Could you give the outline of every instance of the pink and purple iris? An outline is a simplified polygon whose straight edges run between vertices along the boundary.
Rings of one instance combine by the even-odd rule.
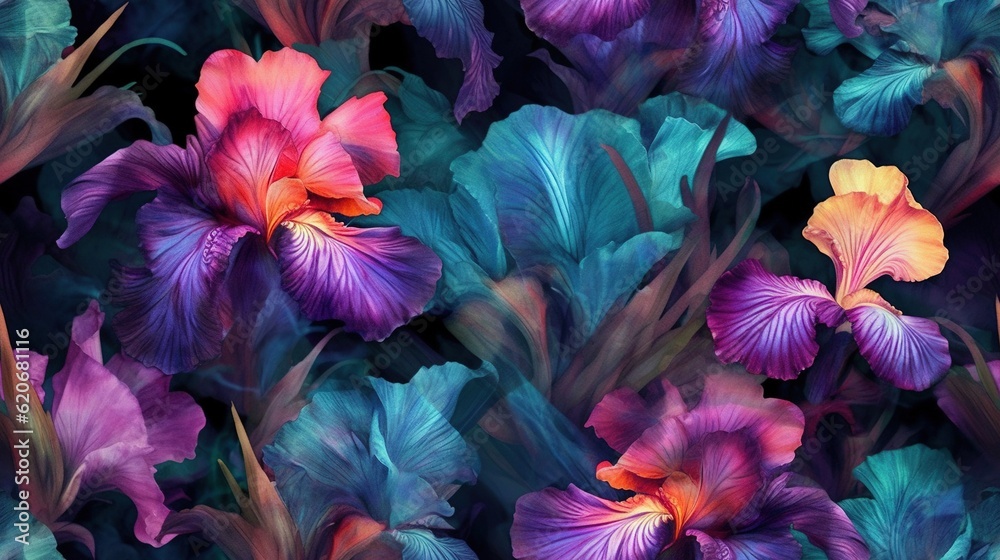
[[[323,119],[316,108],[320,89],[329,74],[309,56],[290,49],[265,53],[259,62],[233,49],[217,52],[206,61],[198,85],[197,136],[188,137],[187,148],[138,142],[117,152],[69,185],[61,201],[69,224],[58,245],[66,248],[87,233],[108,201],[142,191],[156,191],[157,197],[139,210],[136,220],[146,266],[121,268],[119,302],[125,307],[113,320],[124,350],[144,363],[171,373],[188,369],[219,354],[223,338],[236,321],[250,321],[264,298],[255,287],[278,283],[312,320],[336,319],[368,339],[382,339],[419,312],[433,294],[442,264],[432,251],[393,227],[357,229],[334,217],[379,213],[381,201],[364,196],[364,186],[399,172],[399,156],[381,92],[348,100]]]
[[[565,491],[549,488],[518,499],[511,535],[515,557],[523,559],[651,560],[667,550],[679,557],[697,557],[747,559],[801,557],[802,547],[790,529],[797,530],[831,559],[855,560],[868,557],[864,543],[842,510],[819,488],[801,485],[802,479],[786,470],[801,442],[804,424],[802,412],[789,401],[763,398],[763,389],[748,375],[721,374],[707,377],[699,402],[690,408],[675,387],[663,381],[663,397],[650,403],[628,388],[610,393],[600,402],[587,422],[611,447],[622,454],[616,465],[606,461],[597,466],[597,478],[634,495],[622,501],[613,501],[594,496],[572,485]]]
[[[922,281],[941,272],[949,255],[943,244],[943,228],[936,218],[915,201],[907,186],[907,178],[894,166],[877,167],[865,160],[840,160],[829,169],[835,195],[819,204],[802,234],[835,263],[837,283],[834,297],[820,281],[771,274],[757,260],[746,261],[721,277],[711,293],[707,321],[716,344],[716,354],[724,363],[739,362],[751,372],[779,379],[792,379],[812,364],[818,352],[817,323],[852,332],[859,351],[878,376],[903,389],[923,390],[942,377],[950,365],[949,346],[934,320],[905,316],[867,286],[878,278],[887,275],[898,281]]]

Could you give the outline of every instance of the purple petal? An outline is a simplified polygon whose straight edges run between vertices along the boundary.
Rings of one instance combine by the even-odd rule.
[[[419,34],[430,41],[439,57],[446,58],[459,58],[462,62],[466,75],[455,104],[454,113],[459,122],[470,112],[487,110],[499,92],[499,87],[492,72],[499,64],[502,58],[491,49],[493,34],[487,31],[483,23],[484,11],[480,0],[403,0],[407,14]]]
[[[29,350],[27,362],[28,366],[29,380],[40,402],[44,402],[45,395],[43,385],[48,361],[48,357]],[[4,400],[4,393],[0,385],[0,400]],[[1,374],[3,369],[0,369]]]
[[[861,13],[868,4],[867,0],[829,0],[829,5],[830,13],[837,27],[843,35],[849,38],[855,38],[862,34],[863,28],[856,23],[857,16]]]
[[[865,300],[848,309],[847,316],[851,324],[861,354],[870,364],[874,373],[899,388],[911,390],[923,390],[941,378],[947,371],[951,364],[948,342],[942,335],[936,322],[929,319],[903,316],[873,292],[864,289]]]
[[[156,199],[139,210],[137,217],[140,241],[146,253],[147,268],[122,268],[118,276],[120,291],[114,302],[125,307],[114,319],[113,324],[126,353],[148,366],[157,368],[169,374],[190,369],[200,362],[217,356],[221,350],[224,326],[220,310],[221,286],[233,248],[241,237],[254,230],[248,226],[226,225],[195,205],[192,200],[171,189],[160,190]]]
[[[650,10],[652,0],[522,0],[521,4],[524,11],[527,26],[539,36],[557,45],[561,46],[576,36],[584,34],[594,35],[605,41],[613,40],[622,30],[630,27]]]
[[[791,276],[777,276],[765,270],[758,260],[747,260],[720,277],[710,295],[711,304],[707,312],[707,322],[716,344],[716,354],[724,363],[739,362],[751,372],[779,379],[791,379],[813,363],[819,348],[816,340],[816,324],[820,322],[833,328],[844,320],[843,311],[822,284],[816,281],[799,279]]]
[[[80,176],[67,186],[62,197],[62,207],[67,219],[67,229],[57,242],[59,247],[65,248],[79,240],[94,224],[103,208],[110,202],[138,192],[169,188],[186,192],[198,185],[201,179],[201,161],[197,150],[186,150],[174,145],[158,146],[146,141],[139,141],[117,152]]]
[[[864,542],[843,510],[829,498],[826,492],[819,488],[808,486],[789,486],[790,482],[805,481],[791,473],[784,473],[771,482],[759,500],[759,515],[753,522],[738,529],[735,536],[725,539],[725,543],[736,553],[734,558],[745,558],[749,560],[760,558],[800,558],[801,548],[788,530],[793,529],[804,534],[812,544],[824,551],[830,560],[852,560],[868,558],[869,554]]]
[[[663,504],[651,497],[640,495],[623,502],[614,502],[590,495],[571,484],[565,492],[550,488],[523,496],[517,502],[511,534],[514,557],[525,560],[549,560],[556,558],[563,560],[652,560],[671,537],[670,517]]]
[[[657,423],[660,419],[674,416],[687,412],[687,408],[677,389],[669,383],[663,383],[664,393],[662,398],[651,404],[647,403],[643,398],[630,388],[621,388],[607,394],[595,407],[584,427],[593,427],[598,437],[603,438],[613,449],[623,454],[642,434],[646,429]]]
[[[710,0],[703,3],[699,15],[699,46],[695,47],[695,55],[687,67],[689,71],[682,77],[682,91],[703,97],[727,109],[740,109],[749,113],[758,107],[761,95],[768,93],[767,87],[781,78],[788,69],[794,47],[780,45],[768,39],[799,2],[792,0],[738,0],[730,2],[719,0]]]
[[[68,486],[76,489],[75,502],[87,501],[97,493],[117,487],[135,503],[139,513],[135,526],[136,538],[149,544],[158,544],[156,539],[168,512],[163,503],[164,498],[153,477],[155,470],[146,458],[153,450],[149,447],[141,407],[129,389],[101,364],[81,350],[69,353],[65,366],[53,379],[54,401],[52,411],[53,422],[63,453],[63,459],[70,477]],[[114,403],[114,406],[95,406],[95,395],[104,403]]]
[[[199,433],[206,423],[204,412],[187,392],[170,392],[170,377],[157,369],[147,367],[123,354],[115,354],[107,364],[107,368],[126,384],[139,402],[147,432],[147,441],[153,449],[147,460],[154,465],[167,461],[180,462],[194,457]]]
[[[367,339],[384,339],[396,328],[418,314],[433,294],[441,271],[441,262],[432,251],[413,238],[401,236],[399,228],[378,228],[360,229],[343,226],[326,213],[312,212],[300,216],[279,227],[275,247],[281,268],[283,286],[302,307],[307,316],[315,320],[336,319],[344,321],[349,330],[357,332]]]

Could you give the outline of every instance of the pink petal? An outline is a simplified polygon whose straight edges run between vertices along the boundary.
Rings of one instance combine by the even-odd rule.
[[[384,107],[387,97],[383,92],[375,92],[361,98],[353,97],[349,99],[322,120],[323,129],[336,132],[345,150],[351,155],[362,181],[365,185],[376,183],[386,176],[398,177],[400,170],[400,156],[397,148],[396,135],[391,126],[389,114]]]
[[[598,436],[605,440],[611,447],[620,453],[624,453],[628,447],[638,439],[644,431],[662,418],[667,418],[687,412],[687,408],[677,389],[671,384],[664,382],[665,395],[653,403],[648,403],[630,388],[620,388],[606,395],[596,406],[586,423],[585,427],[593,427]]]
[[[259,61],[237,50],[221,50],[211,55],[203,65],[200,79],[197,84],[198,96],[196,107],[209,126],[205,127],[202,140],[208,142],[225,129],[232,116],[254,108],[265,118],[279,122],[290,134],[297,147],[302,148],[316,133],[319,127],[318,101],[321,87],[331,72],[321,69],[311,56],[287,47],[276,52],[266,51]]]

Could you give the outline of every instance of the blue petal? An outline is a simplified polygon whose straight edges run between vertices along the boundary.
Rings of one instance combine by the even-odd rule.
[[[554,265],[564,270],[572,269],[588,255],[610,243],[622,243],[639,233],[637,218],[626,186],[602,145],[613,147],[634,173],[640,186],[649,184],[649,171],[645,151],[639,139],[639,123],[601,110],[580,115],[570,115],[551,107],[528,106],[492,126],[480,149],[455,160],[452,166],[456,181],[487,206],[491,195],[496,202],[498,220],[505,245],[523,270],[538,265]]]
[[[477,556],[472,551],[465,542],[454,538],[438,537],[429,531],[420,529],[408,529],[399,531],[392,531],[391,536],[403,545],[402,560],[476,560]]]
[[[467,75],[457,97],[454,113],[459,122],[470,112],[487,110],[499,91],[499,86],[493,76],[493,70],[499,65],[501,57],[491,50],[493,34],[487,31],[483,23],[484,10],[479,0],[402,0],[411,21],[419,34],[429,40],[441,58],[459,58]]]
[[[17,501],[5,492],[0,494],[0,546],[0,558],[14,560],[53,560],[64,558],[56,549],[56,541],[51,531],[27,511],[28,502]],[[22,532],[14,525],[22,522],[18,516],[22,512],[28,517],[26,533]],[[18,541],[17,538],[24,538],[25,542]],[[15,505],[21,509],[15,511]]]
[[[867,134],[890,136],[902,131],[908,122],[913,108],[921,101],[924,83],[934,72],[934,66],[914,57],[893,51],[887,51],[876,59],[872,67],[855,77],[844,81],[834,92],[834,108],[841,121],[851,129]]]
[[[483,377],[496,377],[496,371],[491,364],[484,362],[480,368],[474,370],[456,362],[449,362],[438,366],[422,367],[408,383],[447,419],[451,419],[458,401],[459,396],[464,386],[471,380]]]
[[[840,505],[852,520],[871,550],[873,560],[887,560],[901,558],[945,558],[957,560],[965,558],[969,552],[971,524],[964,505],[960,471],[946,451],[934,450],[922,445],[915,445],[906,448],[883,452],[868,458],[854,470],[854,476],[869,489],[873,497],[844,500]]]
[[[638,109],[643,141],[649,151],[649,165],[652,175],[651,187],[647,195],[655,229],[662,231],[671,231],[681,227],[694,216],[683,206],[680,187],[681,178],[687,176],[689,184],[693,183],[695,171],[703,154],[716,130],[726,115],[725,111],[706,101],[679,93],[649,99]],[[742,124],[731,119],[716,156],[716,161],[752,154],[756,149],[756,141],[752,133]],[[678,146],[683,146],[683,155],[679,154]]]

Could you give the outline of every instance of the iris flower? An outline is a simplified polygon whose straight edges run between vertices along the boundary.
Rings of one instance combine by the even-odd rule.
[[[156,191],[157,198],[140,209],[136,219],[146,267],[120,269],[120,301],[125,307],[114,319],[124,350],[144,363],[174,374],[218,355],[224,335],[234,323],[259,310],[253,287],[256,278],[276,279],[307,316],[315,320],[338,319],[368,339],[382,339],[419,312],[433,293],[442,265],[432,251],[393,227],[359,229],[345,224],[330,213],[348,217],[380,212],[381,202],[365,197],[363,187],[399,170],[399,158],[382,93],[349,99],[322,120],[316,107],[320,89],[327,75],[310,56],[290,49],[265,53],[259,62],[236,50],[219,51],[206,60],[198,85],[198,137],[190,137],[186,148],[139,142],[117,152],[74,181],[64,192],[62,203],[69,226],[57,243],[65,248],[87,233],[108,201],[142,191]]]
[[[81,97],[113,60],[131,46],[153,42],[167,45],[180,50],[176,45],[160,40],[144,40],[125,46],[80,79],[82,69],[98,43],[122,13],[124,6],[111,15],[84,43],[62,59],[63,50],[72,46],[77,31],[70,24],[70,6],[66,0],[1,0],[0,5],[0,182],[5,181],[24,168],[41,163],[74,146],[93,134],[94,123],[104,122],[113,127],[129,119],[140,118],[149,125],[155,142],[168,143],[171,135],[166,127],[156,120],[151,110],[143,106],[135,92],[108,86],[100,87],[89,96]]]
[[[372,24],[384,26],[399,22],[413,25],[418,33],[432,44],[440,57],[460,59],[466,74],[454,107],[454,115],[460,121],[470,112],[487,110],[500,89],[492,73],[502,60],[491,48],[493,35],[483,25],[484,11],[479,0],[367,0],[360,2],[352,0],[234,0],[236,4],[272,31],[283,45],[290,47],[294,44],[317,45],[327,40],[359,40],[357,52],[365,71],[368,67],[367,41]]]
[[[27,488],[32,498],[32,513],[62,540],[68,537],[86,543],[93,549],[93,539],[86,529],[71,522],[74,513],[99,493],[114,490],[122,492],[135,503],[138,514],[134,528],[136,539],[158,547],[172,539],[173,535],[160,536],[162,526],[169,511],[154,476],[157,465],[170,461],[178,462],[194,457],[198,434],[205,425],[205,415],[189,394],[169,391],[170,377],[119,353],[104,363],[99,333],[105,316],[93,301],[85,313],[73,319],[70,344],[64,366],[52,379],[51,412],[42,411],[41,397],[31,399],[32,443],[32,476]],[[48,359],[33,354],[29,368],[44,372]],[[12,410],[14,399],[7,393],[8,410]]]
[[[663,399],[649,403],[629,389],[620,389],[605,396],[586,424],[622,456],[615,465],[605,461],[597,467],[597,478],[634,495],[616,502],[593,496],[572,485],[565,491],[549,488],[518,499],[511,535],[516,559],[651,560],[666,551],[681,557],[689,545],[706,558],[730,558],[742,560],[801,557],[802,549],[790,529],[803,533],[832,560],[855,560],[867,558],[867,551],[844,512],[819,488],[798,485],[797,477],[785,471],[800,444],[804,423],[801,411],[790,402],[763,398],[763,390],[747,375],[718,374],[707,377],[698,405],[689,408],[678,390],[665,381]]]
[[[569,88],[579,111],[601,107],[628,115],[665,78],[668,87],[705,98],[727,109],[749,111],[757,105],[768,84],[780,78],[787,69],[794,47],[780,44],[772,40],[774,33],[796,6],[798,0],[741,0],[730,2],[711,0],[629,0],[622,2],[595,0],[521,0],[528,27],[560,49],[573,65],[572,69],[555,63],[544,50],[539,55]]]
[[[724,363],[739,362],[752,372],[780,379],[790,379],[812,364],[818,351],[816,323],[852,331],[860,353],[868,361],[876,375],[903,389],[923,390],[940,378],[950,366],[949,346],[934,320],[905,316],[866,285],[887,274],[897,281],[922,281],[941,272],[949,255],[943,244],[943,228],[936,218],[916,202],[908,189],[906,176],[893,166],[877,167],[865,160],[842,160],[834,163],[829,172],[835,195],[817,205],[802,234],[835,263],[836,289],[834,296],[818,281],[771,274],[756,260],[745,261],[721,277],[711,292],[707,321],[716,344],[716,354]]]

